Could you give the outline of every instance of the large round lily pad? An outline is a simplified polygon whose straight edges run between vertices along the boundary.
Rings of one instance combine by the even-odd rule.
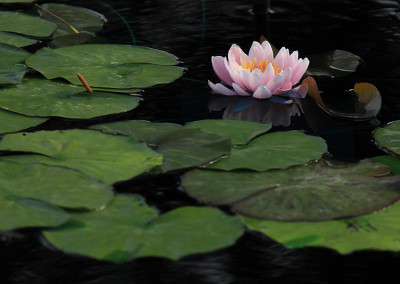
[[[144,47],[110,44],[83,44],[72,46],[64,47],[52,50],[47,48],[40,50],[34,55],[27,60],[27,65],[43,74],[46,78],[51,79],[62,77],[74,84],[81,84],[76,75],[78,73],[82,74],[90,85],[94,87],[115,88],[139,88],[148,87],[159,84],[169,83],[180,77],[183,72],[183,68],[172,66],[178,63],[175,57],[169,53]]]
[[[358,164],[349,166],[326,166],[319,164],[313,164],[306,166],[291,167],[285,170],[274,170],[260,173],[247,171],[235,172],[224,172],[205,170],[194,170],[186,174],[182,180],[182,186],[193,197],[209,204],[224,205],[231,205],[235,211],[248,216],[266,219],[286,221],[316,221],[334,219],[365,214],[384,208],[400,199],[400,177],[381,177],[390,173],[390,169],[380,164],[369,161],[364,161]]]
[[[387,250],[400,251],[400,245],[399,239],[400,231],[399,221],[400,217],[400,202],[397,203],[383,210],[367,215],[347,219],[326,221],[322,222],[282,222],[256,219],[248,217],[242,217],[245,224],[252,230],[259,231],[265,234],[289,248],[296,248],[322,246],[337,250],[339,252],[345,254],[358,250]]]
[[[20,228],[29,227],[55,227],[64,223],[69,219],[69,215],[61,209],[57,207],[41,201],[29,199],[20,199],[12,197],[0,196],[0,231],[7,231]]]
[[[11,132],[14,132],[26,129],[40,124],[46,121],[47,119],[45,118],[31,117],[18,114],[10,112],[3,110],[0,109],[0,134]]]
[[[298,164],[305,164],[311,160],[318,159],[327,151],[327,146],[323,138],[307,135],[300,131],[287,131],[285,132],[277,132],[263,135],[251,141],[247,144],[237,145],[233,145],[231,154],[208,166],[208,168],[225,170],[248,169],[259,171],[263,171],[271,169],[284,168]],[[237,131],[240,131],[241,127],[236,127]],[[232,127],[234,127],[235,121],[232,121]]]
[[[164,163],[162,167],[162,171],[168,171],[196,166],[202,165],[216,159],[225,154],[229,153],[231,145],[230,140],[211,133],[204,133],[198,129],[182,127],[181,125],[166,123],[152,123],[148,121],[126,121],[114,123],[96,125],[91,128],[100,130],[106,133],[123,135],[135,137],[144,142],[158,152],[163,154],[164,158]]]
[[[156,211],[145,204],[140,196],[118,195],[109,207],[103,210],[85,213],[71,213],[71,222],[58,229],[44,232],[45,238],[56,247],[67,252],[89,256],[97,259],[115,262],[122,262],[141,257],[164,257],[172,259],[177,259],[189,254],[207,252],[232,245],[243,233],[243,226],[238,218],[230,216],[214,208],[204,207],[182,207],[169,212],[158,217]]]
[[[97,131],[89,130],[77,130],[59,131],[42,131],[31,133],[19,133],[6,135],[0,143],[0,150],[14,151],[33,152],[42,155],[25,155],[19,156],[19,162],[25,163],[30,162],[39,162],[51,165],[55,165],[64,166],[78,170],[88,175],[110,184],[119,181],[130,179],[149,170],[154,167],[162,164],[162,156],[149,148],[144,144],[131,137],[107,135]],[[12,160],[18,162],[17,158]]]
[[[0,11],[0,31],[11,32],[26,35],[37,37],[50,37],[57,27],[56,24],[38,17],[28,15],[23,13],[17,12]]]
[[[16,47],[11,45],[5,44],[0,44],[0,59],[1,57],[0,66],[0,84],[19,84],[27,71],[27,68],[24,63],[25,61],[31,54],[22,49]],[[1,20],[1,13],[0,18]]]
[[[12,156],[5,160],[0,160],[0,196],[14,196],[20,198],[28,198],[40,200],[62,207],[84,209],[95,209],[103,206],[110,202],[114,196],[110,186],[100,182],[77,171],[62,167],[44,165],[42,164],[28,164],[12,163]]]
[[[253,122],[237,120],[213,120],[203,120],[191,122],[186,124],[185,126],[188,127],[200,128],[203,132],[213,133],[225,137],[231,137],[233,145],[238,144],[246,144],[252,139],[261,134],[267,132],[271,128],[271,124],[265,124]]]
[[[43,7],[42,8],[56,15],[61,18],[67,22],[80,32],[85,31],[85,32],[96,33],[101,30],[105,22],[105,17],[97,12],[93,11],[89,9],[85,8],[62,4],[52,3],[47,3],[40,6]],[[39,10],[42,18],[57,24],[57,29],[54,35],[57,36],[61,36],[75,33],[72,29],[68,27],[65,23],[44,11]]]
[[[386,126],[382,128],[378,128],[375,132],[374,137],[380,147],[385,149],[399,156],[400,156],[400,121],[393,121]]]
[[[0,43],[12,45],[18,47],[23,47],[35,44],[36,42],[37,44],[37,40],[32,39],[16,34],[5,32],[0,32]]]
[[[84,119],[116,113],[126,112],[137,107],[141,98],[134,96],[117,94],[113,93],[98,92],[92,93],[86,92],[84,86],[77,86],[60,82],[37,78],[25,78],[21,84],[0,89],[0,108],[30,116],[56,116],[60,117]]]

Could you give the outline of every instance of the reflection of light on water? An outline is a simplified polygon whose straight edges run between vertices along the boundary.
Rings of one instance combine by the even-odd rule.
[[[239,97],[213,96],[209,103],[210,110],[217,111],[224,109],[223,119],[240,120],[257,122],[262,123],[270,123],[274,126],[289,126],[291,122],[291,117],[297,115],[301,116],[302,110],[299,99],[293,99],[293,104],[284,104],[272,102],[269,100],[260,100],[249,97]]]

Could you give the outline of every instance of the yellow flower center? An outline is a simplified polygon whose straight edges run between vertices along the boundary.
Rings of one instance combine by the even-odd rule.
[[[263,73],[268,65],[269,61],[265,59],[263,60],[265,61],[261,62],[261,59],[258,63],[256,58],[255,56],[253,61],[249,60],[248,62],[246,61],[243,62],[242,67],[242,68],[247,69],[250,71],[254,70],[255,69],[260,69]],[[277,66],[279,65],[275,62],[273,62],[272,65],[275,74],[280,73],[282,70],[283,69]]]

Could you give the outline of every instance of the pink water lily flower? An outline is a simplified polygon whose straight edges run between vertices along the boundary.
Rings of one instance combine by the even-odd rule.
[[[208,83],[212,90],[216,93],[231,96],[231,95],[250,96],[261,99],[267,99],[274,95],[288,95],[291,90],[295,91],[300,97],[304,97],[307,92],[307,85],[300,86],[296,88],[293,88],[299,81],[307,69],[310,61],[306,58],[299,60],[297,51],[290,53],[288,49],[282,47],[274,58],[272,48],[268,41],[260,43],[254,41],[249,51],[249,55],[245,54],[240,47],[235,44],[232,45],[228,53],[228,58],[219,56],[212,57],[212,65],[216,74],[225,85],[219,83],[215,84],[210,81]]]

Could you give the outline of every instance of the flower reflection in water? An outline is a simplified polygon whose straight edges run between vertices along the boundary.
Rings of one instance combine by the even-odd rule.
[[[240,120],[257,122],[262,123],[270,123],[274,126],[289,126],[291,122],[291,117],[296,115],[300,116],[303,111],[299,99],[292,99],[293,103],[289,104],[276,103],[269,100],[258,100],[251,97],[237,97],[215,96],[210,100],[209,107],[211,111],[219,111],[225,108],[223,119]]]
[[[299,81],[307,69],[310,61],[306,58],[298,58],[298,52],[295,51],[290,54],[289,49],[282,47],[274,58],[271,46],[267,40],[261,43],[254,41],[247,56],[237,44],[232,45],[228,53],[228,58],[219,56],[212,57],[212,65],[216,74],[225,85],[219,83],[215,84],[209,81],[209,85],[215,93],[230,96],[236,95],[243,96],[252,96],[259,99],[268,99],[275,95],[283,95],[290,96],[290,90],[299,93],[303,98],[308,91],[302,86],[293,88]]]

